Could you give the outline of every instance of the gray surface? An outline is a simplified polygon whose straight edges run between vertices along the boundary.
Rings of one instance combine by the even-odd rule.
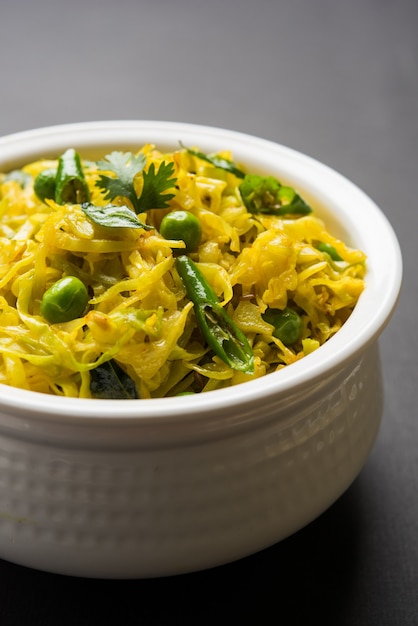
[[[261,554],[217,570],[170,580],[118,582],[85,581],[61,578],[0,562],[0,624],[4,625],[129,624],[132,609],[140,624],[211,624],[221,620],[244,624],[318,624],[395,626],[418,624],[418,420],[415,398],[417,382],[417,255],[418,209],[416,186],[418,171],[418,3],[412,0],[298,0],[285,2],[270,0],[145,0],[94,1],[2,0],[0,12],[0,134],[53,124],[96,119],[160,119],[193,122],[229,128],[272,139],[302,151],[339,170],[366,191],[387,214],[400,238],[405,265],[403,294],[397,311],[381,340],[386,386],[386,405],[380,436],[363,472],[346,494],[323,516],[295,536]]]

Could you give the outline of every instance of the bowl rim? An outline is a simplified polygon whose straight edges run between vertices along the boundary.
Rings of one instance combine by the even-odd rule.
[[[70,423],[118,424],[125,423],[146,424],[151,420],[159,425],[195,421],[203,422],[222,411],[235,416],[242,409],[243,421],[249,418],[245,406],[254,406],[266,399],[279,399],[313,385],[326,377],[330,377],[368,348],[380,335],[388,323],[397,305],[402,281],[402,257],[397,237],[387,217],[368,195],[337,171],[310,156],[276,142],[237,131],[197,124],[154,120],[106,120],[55,125],[13,133],[0,138],[0,171],[5,171],[3,162],[15,166],[71,146],[81,150],[94,144],[95,151],[109,145],[126,145],[143,136],[139,147],[148,141],[158,146],[181,140],[185,145],[197,145],[207,151],[230,149],[248,163],[277,172],[303,192],[313,195],[330,212],[338,210],[337,222],[347,229],[359,248],[366,249],[369,264],[366,280],[366,287],[349,319],[339,331],[315,352],[275,373],[236,386],[192,396],[143,400],[109,400],[65,398],[15,388],[0,384],[0,411],[27,418]]]

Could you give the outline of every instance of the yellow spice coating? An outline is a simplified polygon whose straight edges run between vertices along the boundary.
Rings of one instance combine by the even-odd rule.
[[[280,217],[249,213],[243,204],[238,188],[240,180],[233,174],[215,167],[184,150],[162,155],[154,146],[148,145],[141,148],[147,159],[146,169],[151,163],[172,162],[177,180],[169,208],[150,210],[137,217],[155,229],[108,228],[91,221],[77,204],[58,205],[52,199],[43,202],[35,196],[31,182],[24,187],[0,173],[0,383],[44,393],[76,397],[90,397],[90,370],[113,357],[135,381],[141,398],[163,397],[195,389],[197,379],[203,391],[233,385],[267,374],[294,362],[318,347],[336,333],[349,316],[363,289],[366,266],[364,253],[350,247],[332,235],[315,215]],[[235,371],[211,353],[197,329],[192,303],[186,299],[183,285],[176,271],[173,250],[182,250],[183,242],[166,240],[157,232],[162,217],[174,208],[190,211],[200,220],[202,237],[198,250],[191,255],[232,319],[248,338],[255,356],[255,373],[250,375]],[[39,313],[43,293],[64,275],[77,275],[90,291],[89,308],[83,316],[67,323],[49,324]],[[290,303],[301,311],[304,331],[300,341],[289,347],[273,336],[274,327],[261,318],[267,307],[283,309]],[[85,161],[84,170],[92,201],[100,207],[108,204],[96,182],[99,176],[95,163]],[[22,168],[33,180],[40,171],[56,166],[56,161],[40,160]],[[315,247],[319,241],[333,246],[343,261],[335,261]],[[139,174],[135,183],[139,193],[142,182]],[[222,156],[232,158],[226,151]]]

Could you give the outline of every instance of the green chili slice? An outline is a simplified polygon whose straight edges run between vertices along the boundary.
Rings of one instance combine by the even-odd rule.
[[[316,247],[319,251],[324,252],[329,255],[332,260],[337,261],[341,261],[343,260],[341,256],[340,256],[335,248],[335,247],[330,244],[323,242],[321,242],[316,245]]]
[[[90,197],[89,189],[85,180],[80,158],[78,154],[74,149],[70,148],[59,158],[56,181],[55,201],[59,204],[63,204],[70,203],[77,204],[89,201]]]
[[[184,254],[176,258],[176,266],[185,288],[187,295],[193,303],[197,322],[208,344],[219,358],[233,369],[250,374],[254,372],[254,356],[250,345],[245,335],[234,323],[221,305],[215,293],[193,261]]]
[[[55,199],[56,189],[56,177],[57,171],[53,168],[49,168],[44,170],[38,174],[34,181],[34,191],[38,198],[43,202],[47,199]]]
[[[311,207],[298,195],[293,187],[282,185],[274,176],[267,176],[265,177],[253,174],[248,174],[244,179],[239,188],[243,202],[248,211],[254,214],[261,213],[281,216],[291,214],[307,215],[312,211]]]

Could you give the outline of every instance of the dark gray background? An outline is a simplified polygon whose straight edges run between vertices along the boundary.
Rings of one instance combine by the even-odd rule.
[[[0,9],[0,134],[65,122],[111,119],[157,119],[192,122],[229,128],[275,140],[309,154],[343,173],[373,198],[390,219],[400,239],[404,258],[404,286],[398,310],[380,341],[385,374],[386,402],[381,430],[374,449],[362,473],[343,497],[316,521],[286,541],[248,559],[207,572],[170,579],[143,581],[102,581],[73,579],[36,572],[0,560],[0,624],[4,626],[142,624],[146,626],[173,624],[248,624],[397,626],[418,624],[418,417],[416,407],[418,341],[417,337],[418,129],[418,3],[413,0],[142,0],[67,0],[1,0]]]

